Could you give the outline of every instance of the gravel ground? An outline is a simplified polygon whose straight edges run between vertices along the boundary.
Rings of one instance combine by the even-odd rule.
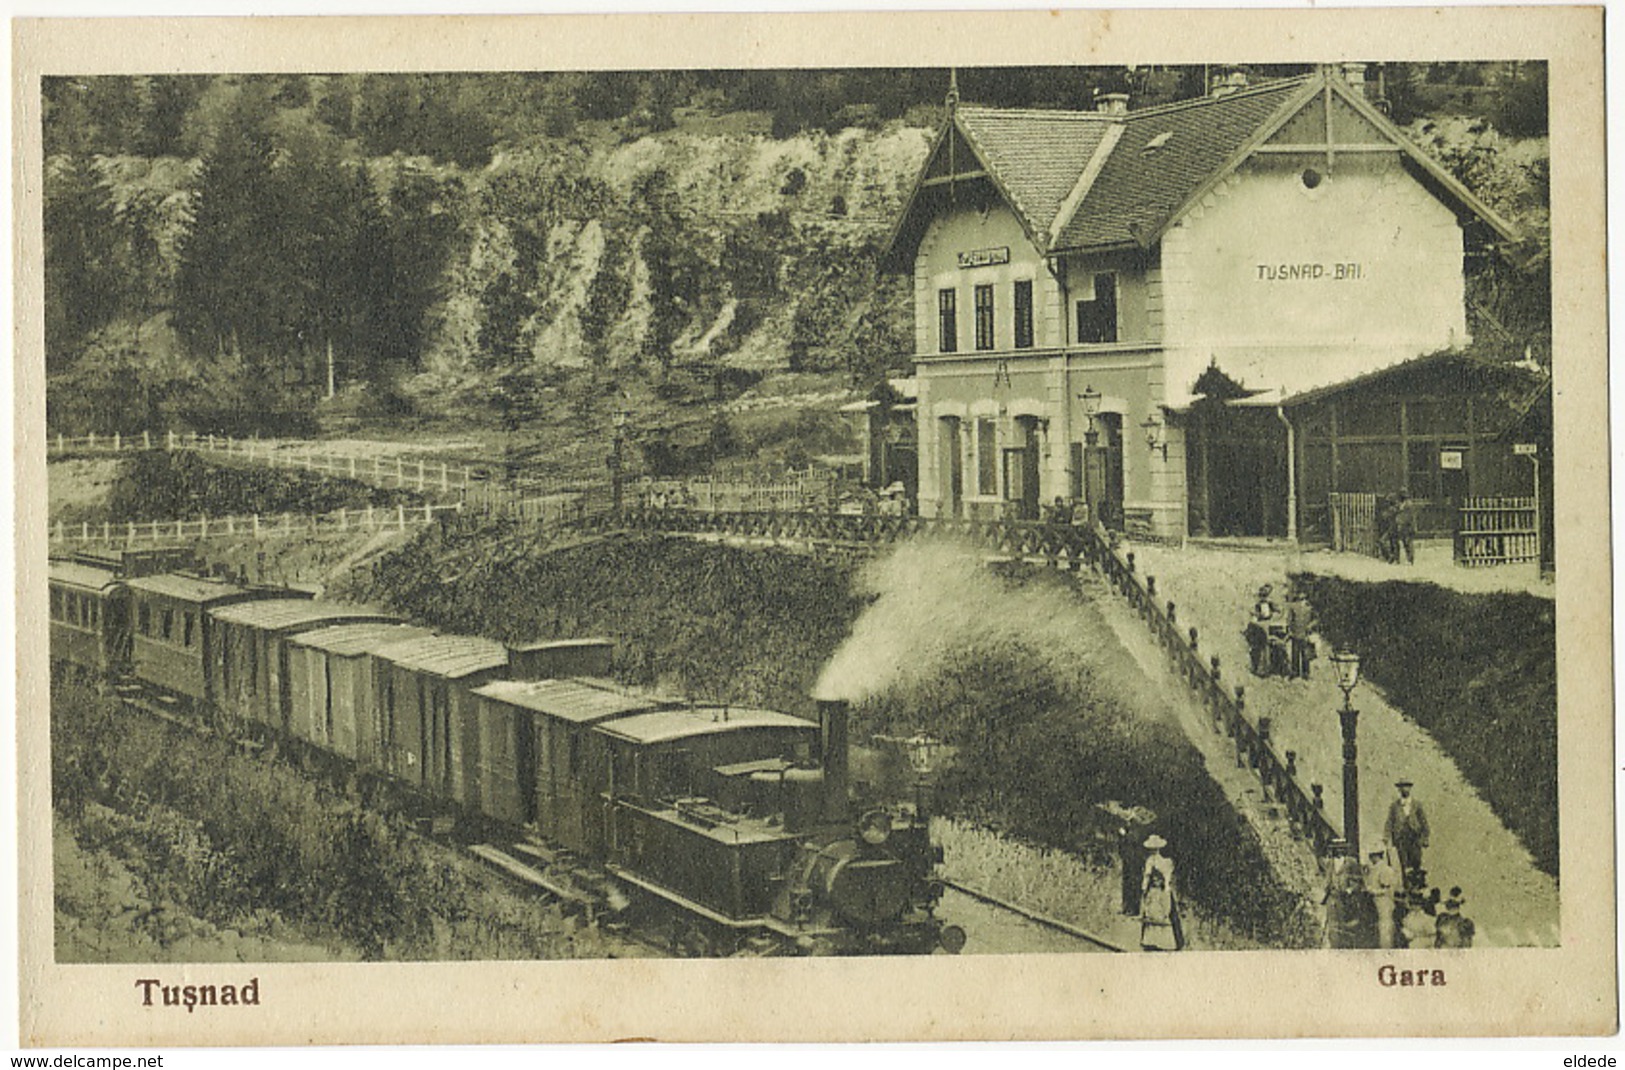
[[[1403,775],[1416,781],[1415,794],[1427,810],[1434,835],[1423,860],[1431,883],[1447,890],[1455,884],[1464,888],[1481,946],[1557,946],[1561,934],[1557,881],[1537,869],[1529,854],[1424,729],[1389,705],[1380,691],[1363,681],[1353,693],[1353,703],[1361,712],[1358,734],[1362,837],[1368,845],[1381,838],[1396,779]],[[1255,679],[1246,671],[1247,652],[1241,631],[1258,587],[1265,582],[1284,584],[1288,568],[1345,575],[1337,566],[1388,571],[1353,578],[1432,580],[1441,569],[1437,561],[1422,561],[1413,569],[1360,558],[1357,565],[1342,560],[1355,555],[1235,552],[1203,547],[1175,548],[1135,546],[1140,571],[1157,577],[1161,598],[1176,601],[1181,622],[1199,627],[1202,651],[1219,654],[1228,683],[1246,683],[1249,714],[1271,717],[1277,748],[1296,750],[1303,780],[1323,784],[1328,812],[1342,813],[1341,732],[1337,713],[1343,701],[1324,656],[1315,663],[1312,680]],[[1490,582],[1471,570],[1454,570],[1452,587]]]

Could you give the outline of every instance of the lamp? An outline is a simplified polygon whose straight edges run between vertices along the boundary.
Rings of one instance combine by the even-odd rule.
[[[1340,651],[1331,655],[1329,659],[1335,671],[1338,685],[1344,696],[1343,708],[1339,711],[1343,743],[1343,790],[1344,836],[1357,858],[1360,847],[1359,830],[1359,804],[1357,754],[1357,730],[1358,710],[1351,706],[1351,694],[1359,679],[1360,657],[1349,651]]]
[[[1146,441],[1148,448],[1153,451],[1160,451],[1166,461],[1168,444],[1164,434],[1165,426],[1155,413],[1151,413],[1140,426],[1145,433]]]
[[[1077,395],[1083,406],[1083,410],[1088,419],[1088,423],[1085,433],[1086,446],[1093,448],[1097,445],[1099,434],[1096,424],[1096,416],[1099,412],[1103,396],[1090,385],[1086,385],[1084,391]]]
[[[1358,655],[1347,651],[1340,651],[1332,654],[1329,658],[1337,677],[1337,683],[1344,695],[1344,707],[1348,709],[1351,693],[1359,681],[1360,659]]]

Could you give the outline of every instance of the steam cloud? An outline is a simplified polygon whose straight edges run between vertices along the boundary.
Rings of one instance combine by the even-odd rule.
[[[909,542],[889,556],[870,562],[859,576],[861,587],[877,598],[855,623],[851,636],[837,650],[821,674],[815,695],[858,702],[908,680],[929,678],[958,653],[983,642],[1016,637],[1064,671],[1122,653],[1109,629],[1068,590],[1042,583],[1011,587],[994,575],[977,552],[958,544]]]

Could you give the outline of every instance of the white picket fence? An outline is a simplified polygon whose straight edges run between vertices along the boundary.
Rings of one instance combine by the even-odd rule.
[[[312,440],[273,440],[170,431],[135,435],[51,436],[47,441],[47,455],[134,452],[153,449],[188,450],[282,469],[307,471],[384,487],[414,490],[420,493],[465,496],[470,494],[506,500],[529,499],[582,491],[582,487],[520,474],[508,479],[499,462],[488,466],[458,465],[443,461],[408,460],[405,456],[358,455],[326,447]]]
[[[49,540],[53,547],[96,545],[114,547],[190,544],[210,538],[269,538],[353,531],[407,530],[432,524],[442,517],[462,513],[462,503],[453,504],[345,509],[322,514],[278,513],[211,517],[206,515],[194,519],[72,525],[57,521],[50,529]]]

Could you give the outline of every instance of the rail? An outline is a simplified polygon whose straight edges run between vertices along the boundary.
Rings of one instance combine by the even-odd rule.
[[[1317,854],[1324,855],[1341,832],[1326,814],[1320,785],[1305,786],[1299,779],[1296,751],[1277,751],[1268,718],[1251,719],[1246,710],[1245,687],[1227,687],[1218,655],[1204,657],[1197,628],[1180,626],[1176,603],[1159,599],[1155,577],[1138,573],[1133,551],[1121,551],[1101,528],[1025,521],[800,513],[714,513],[671,508],[627,510],[594,518],[589,524],[604,529],[720,536],[802,545],[818,543],[875,550],[920,537],[954,539],[984,550],[1076,570],[1087,564],[1140,616],[1179,677],[1204,709],[1214,730],[1232,739],[1237,767],[1250,769],[1261,783],[1266,800],[1281,807],[1295,832],[1310,842]]]

